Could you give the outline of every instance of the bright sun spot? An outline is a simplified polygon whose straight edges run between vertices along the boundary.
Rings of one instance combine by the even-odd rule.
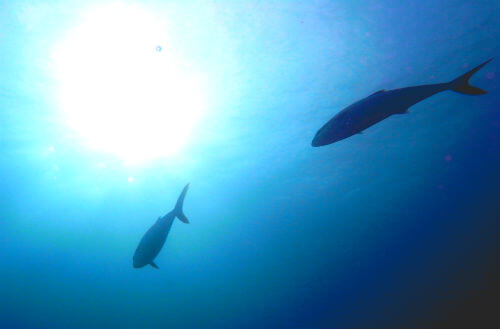
[[[153,13],[138,5],[115,4],[94,8],[84,14],[80,23],[66,34],[65,38],[54,48],[53,55],[55,74],[59,84],[58,99],[68,123],[90,148],[113,153],[130,162],[138,162],[173,155],[184,145],[203,111],[206,102],[199,76],[189,70],[189,66],[176,57],[175,50],[169,43],[167,25]]]

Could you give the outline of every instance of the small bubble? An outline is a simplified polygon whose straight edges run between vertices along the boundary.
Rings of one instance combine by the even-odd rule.
[[[131,177],[128,177],[128,182],[131,183],[134,181],[134,177],[133,176],[129,176]]]
[[[161,52],[162,50],[162,46],[158,45],[158,47],[157,45],[155,49],[157,52]]]

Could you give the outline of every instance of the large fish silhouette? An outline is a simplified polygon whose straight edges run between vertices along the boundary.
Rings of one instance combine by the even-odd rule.
[[[159,218],[156,222],[143,236],[137,248],[133,257],[133,268],[139,268],[150,265],[158,270],[158,266],[155,264],[154,260],[162,248],[165,242],[173,222],[176,217],[185,223],[190,223],[183,212],[183,202],[189,186],[189,184],[187,184],[181,193],[173,210],[168,213],[164,216]]]
[[[327,145],[344,139],[361,132],[371,126],[395,114],[405,114],[411,106],[435,94],[443,91],[450,90],[460,93],[470,95],[480,95],[488,93],[479,88],[470,85],[468,81],[472,75],[492,60],[490,59],[461,76],[450,82],[416,86],[386,91],[387,90],[381,90],[347,107],[337,114],[330,120],[317,132],[312,141],[311,145],[315,147]]]

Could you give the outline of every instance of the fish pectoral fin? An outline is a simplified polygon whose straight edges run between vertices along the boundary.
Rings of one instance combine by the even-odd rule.
[[[153,268],[158,269],[160,268],[153,262],[150,263],[150,264]]]

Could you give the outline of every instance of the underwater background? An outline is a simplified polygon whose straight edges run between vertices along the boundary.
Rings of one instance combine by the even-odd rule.
[[[500,294],[500,119],[498,83],[499,26],[499,1],[162,1],[120,2],[88,1],[0,1],[0,328],[419,328],[430,327],[499,328],[498,301]],[[87,11],[103,7],[112,27],[114,7],[151,13],[168,23],[168,40],[159,37],[147,45],[157,57],[175,52],[189,70],[202,77],[205,101],[202,113],[183,137],[166,133],[176,127],[175,112],[182,112],[182,102],[197,95],[184,95],[176,106],[145,105],[173,116],[153,128],[157,148],[182,139],[176,151],[135,162],[89,143],[65,118],[72,109],[61,106],[61,86],[69,85],[56,72],[73,72],[53,54]],[[394,116],[346,140],[320,148],[310,147],[315,131],[344,107],[378,90],[450,81],[491,57],[497,57],[474,76],[470,83],[490,92],[483,96],[467,96],[446,90],[412,107],[408,115]],[[175,221],[165,245],[156,260],[159,268],[132,269],[132,255],[143,233],[161,216],[171,210],[185,183],[191,183],[183,208],[191,224]],[[91,104],[95,96],[87,90],[100,79],[99,71],[87,66],[91,79],[77,88],[77,103]],[[121,122],[120,107],[104,129],[112,136]],[[95,44],[96,54],[105,56],[108,47]]]

